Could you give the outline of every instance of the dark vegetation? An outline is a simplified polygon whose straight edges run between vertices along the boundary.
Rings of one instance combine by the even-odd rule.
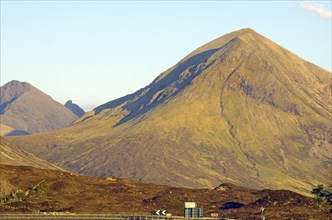
[[[312,190],[312,194],[316,195],[318,202],[325,202],[330,205],[330,212],[332,212],[332,185],[331,185],[328,187],[327,187],[322,184],[318,184],[317,187]]]

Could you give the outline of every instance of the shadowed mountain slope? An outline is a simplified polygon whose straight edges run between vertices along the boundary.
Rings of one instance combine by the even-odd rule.
[[[26,82],[21,82],[13,80],[14,81],[9,82],[0,88],[0,108],[1,124],[3,124],[14,128],[18,130],[25,131],[29,133],[37,133],[54,130],[66,127],[78,118],[69,110],[59,103],[55,101],[50,97]]]
[[[16,129],[9,126],[8,126],[1,124],[0,125],[0,136],[15,136],[28,135],[29,133],[25,131],[20,130],[16,130]]]
[[[299,192],[306,192],[319,182],[327,184],[331,181],[332,142],[331,113],[331,73],[300,58],[261,35],[250,29],[244,29],[226,35],[198,48],[174,66],[157,77],[151,84],[135,93],[99,106],[93,111],[87,113],[68,128],[48,134],[8,139],[23,146],[30,151],[69,170],[82,174],[105,177],[111,175],[118,177],[134,178],[142,181],[176,186],[197,187],[214,187],[221,182],[229,182],[252,188],[290,189]]]

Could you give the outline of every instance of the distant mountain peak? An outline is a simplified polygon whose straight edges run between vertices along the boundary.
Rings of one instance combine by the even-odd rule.
[[[81,107],[74,103],[73,102],[72,100],[68,100],[65,104],[64,106],[72,112],[77,116],[80,117],[84,115],[85,113],[85,112]]]

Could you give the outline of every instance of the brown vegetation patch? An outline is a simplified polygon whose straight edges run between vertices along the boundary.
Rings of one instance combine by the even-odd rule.
[[[165,209],[174,215],[183,215],[184,201],[196,201],[198,206],[204,208],[205,216],[210,216],[210,213],[217,213],[221,216],[229,218],[238,218],[243,219],[259,217],[261,207],[265,208],[266,218],[325,218],[332,217],[326,204],[317,202],[314,198],[309,198],[293,192],[285,190],[274,191],[270,190],[257,191],[236,186],[232,184],[223,184],[214,189],[189,189],[142,183],[133,180],[112,178],[112,180],[75,175],[61,171],[47,170],[29,167],[0,165],[1,181],[13,187],[11,192],[6,191],[7,194],[15,191],[20,191],[15,201],[7,202],[1,201],[0,212],[7,213],[55,212],[86,213],[123,213],[130,214],[134,213],[151,214],[160,209]]]

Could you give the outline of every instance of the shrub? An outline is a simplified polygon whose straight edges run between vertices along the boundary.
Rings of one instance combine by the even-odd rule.
[[[328,187],[326,187],[322,184],[318,184],[316,188],[313,189],[311,193],[315,195],[320,202],[323,201],[327,202],[331,207],[330,213],[331,211],[332,213],[332,186]]]

